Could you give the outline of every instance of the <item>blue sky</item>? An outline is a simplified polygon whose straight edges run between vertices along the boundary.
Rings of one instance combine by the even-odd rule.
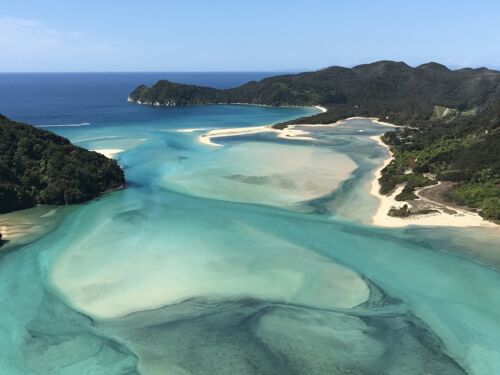
[[[19,0],[2,3],[0,11],[0,72],[17,71],[291,71],[310,70],[332,65],[349,66],[384,59],[404,61],[413,66],[428,61],[437,61],[453,67],[474,66],[500,67],[500,0],[454,1],[429,0],[411,1],[322,0],[316,1],[275,0],[231,1],[226,0],[142,1],[87,0],[83,1]]]

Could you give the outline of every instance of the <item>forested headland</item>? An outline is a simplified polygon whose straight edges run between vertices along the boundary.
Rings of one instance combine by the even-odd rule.
[[[275,125],[276,128],[284,128],[290,124],[332,123],[353,116],[375,117],[402,127],[384,134],[383,141],[391,147],[395,158],[382,172],[381,183],[381,193],[391,193],[398,184],[406,184],[398,199],[404,201],[416,198],[414,189],[443,181],[453,182],[445,197],[448,201],[476,209],[483,217],[500,222],[500,72],[484,68],[451,70],[441,64],[429,63],[413,68],[402,62],[380,61],[349,68],[336,66],[313,72],[272,77],[225,90],[161,81],[149,88],[142,84],[129,95],[130,102],[160,106],[201,104],[242,103],[278,106],[304,106],[321,105],[327,108],[327,112]]]
[[[33,207],[38,204],[61,205],[80,203],[90,200],[109,190],[121,187],[125,182],[123,171],[115,160],[111,160],[102,155],[71,144],[69,140],[54,133],[25,124],[12,121],[0,114],[0,213]]]

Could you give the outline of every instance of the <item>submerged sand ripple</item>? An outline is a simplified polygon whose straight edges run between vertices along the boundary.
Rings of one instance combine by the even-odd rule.
[[[200,197],[250,203],[263,204],[290,208],[295,207],[300,203],[326,195],[333,191],[344,181],[349,178],[358,165],[346,155],[325,148],[267,143],[248,142],[216,150],[208,156],[204,154],[180,162],[177,168],[166,175],[163,181],[164,186],[177,191]]]
[[[218,300],[238,299],[246,297],[304,305],[322,308],[351,308],[366,301],[369,296],[368,285],[354,272],[315,253],[246,225],[229,221],[200,226],[201,222],[191,218],[190,223],[180,220],[179,224],[164,222],[171,230],[160,233],[146,224],[138,227],[132,222],[113,220],[93,225],[88,235],[75,238],[53,266],[50,279],[75,308],[95,318],[115,318],[135,312],[153,309],[200,297]],[[132,241],[121,234],[130,230],[137,234]],[[161,217],[149,218],[161,226]],[[120,230],[113,229],[113,225],[120,225]],[[216,230],[222,224],[224,231]],[[106,243],[106,251],[101,250]]]

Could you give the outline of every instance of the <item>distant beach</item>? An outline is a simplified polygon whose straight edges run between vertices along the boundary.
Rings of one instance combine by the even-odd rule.
[[[398,201],[394,198],[404,189],[403,185],[397,187],[396,190],[389,195],[384,195],[380,194],[380,185],[379,181],[383,169],[394,159],[389,147],[383,143],[380,136],[373,136],[369,138],[373,140],[380,146],[385,148],[389,154],[380,167],[375,171],[373,180],[371,184],[370,194],[377,198],[380,202],[377,210],[372,218],[372,224],[377,226],[388,227],[403,227],[412,225],[431,226],[473,227],[471,226],[492,227],[499,227],[496,224],[483,219],[480,215],[466,210],[449,207],[443,203],[435,204],[431,206],[436,212],[418,215],[413,215],[403,218],[389,216],[388,213],[391,208],[399,208],[406,204],[412,206],[411,202]],[[449,211],[455,211],[455,214],[444,212],[441,206]]]
[[[383,373],[387,368],[406,375],[408,365],[434,373],[462,374],[452,362],[485,364],[497,369],[499,326],[493,318],[500,307],[497,295],[499,275],[491,270],[500,262],[494,251],[498,232],[484,228],[460,228],[438,227],[422,230],[397,230],[368,226],[380,202],[369,193],[375,172],[389,156],[369,137],[394,129],[365,119],[342,120],[331,124],[292,125],[281,131],[268,124],[289,123],[322,110],[310,107],[286,108],[224,105],[158,108],[128,105],[115,107],[116,117],[102,116],[101,83],[92,90],[83,90],[95,107],[92,113],[83,112],[57,119],[58,123],[92,122],[87,126],[50,129],[80,146],[121,160],[129,187],[86,203],[67,207],[38,207],[1,216],[0,230],[6,237],[0,271],[5,334],[0,336],[4,356],[10,360],[2,364],[3,372],[11,374],[29,362],[34,372],[51,373],[63,368],[73,373],[155,373],[165,371],[263,373],[333,373],[341,366],[347,370]],[[33,109],[35,121],[48,124],[56,121],[41,116]],[[116,75],[102,77],[109,84],[117,84]],[[402,366],[386,365],[387,354]],[[417,193],[430,200],[436,196],[425,190]],[[223,343],[221,361],[212,361]]]
[[[199,142],[206,145],[219,147],[223,145],[212,142],[212,138],[216,138],[237,136],[255,134],[265,132],[270,132],[275,133],[277,137],[286,139],[303,140],[314,140],[314,138],[307,136],[309,133],[303,130],[297,130],[294,128],[298,125],[290,125],[283,129],[277,129],[272,126],[274,125],[266,125],[262,126],[259,126],[222,129],[215,129],[211,130],[206,133],[199,136],[198,139]],[[204,129],[179,129],[178,132],[191,132],[199,130],[206,130]],[[328,110],[324,107],[318,105],[313,107],[323,113]],[[318,126],[316,125],[300,125],[301,127],[314,126]],[[325,126],[333,126],[333,124]]]
[[[93,149],[95,150],[90,150],[99,153],[105,156],[110,159],[111,159],[115,158],[118,153],[125,151],[121,149]]]

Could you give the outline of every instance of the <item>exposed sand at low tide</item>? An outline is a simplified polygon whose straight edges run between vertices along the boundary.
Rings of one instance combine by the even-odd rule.
[[[222,149],[208,157],[203,153],[197,158],[183,161],[174,172],[165,174],[164,187],[187,194],[207,198],[285,207],[296,210],[310,210],[301,203],[329,194],[352,175],[353,171],[357,168],[357,164],[345,154],[324,148],[266,142],[244,142]]]
[[[94,150],[90,150],[99,153],[105,156],[110,159],[112,159],[119,153],[125,151],[121,149],[96,149]]]
[[[380,200],[380,204],[371,221],[373,225],[385,227],[403,227],[412,225],[431,226],[442,226],[465,227],[473,226],[490,227],[499,227],[496,224],[485,220],[477,214],[466,210],[447,207],[446,205],[441,204],[444,208],[456,211],[456,214],[450,214],[443,211],[437,207],[438,213],[434,213],[422,215],[415,215],[405,218],[392,217],[387,214],[392,207],[402,207],[406,202],[396,201],[395,197],[402,191],[403,186],[398,187],[394,193],[389,196],[379,194],[380,185],[378,181],[381,175],[382,170],[390,163],[393,157],[388,146],[381,141],[380,136],[374,136],[369,138],[371,138],[381,146],[387,149],[390,155],[384,162],[381,167],[375,171],[374,178],[371,185],[370,194],[374,196]],[[263,132],[273,132],[280,138],[286,139],[305,140],[314,140],[314,138],[307,136],[307,131],[295,129],[298,125],[302,128],[315,127],[334,127],[343,123],[348,120],[370,120],[381,125],[393,127],[400,127],[396,125],[381,121],[377,118],[357,117],[351,117],[344,120],[340,120],[335,123],[329,124],[310,124],[290,125],[286,128],[281,130],[273,128],[271,125],[243,128],[219,129],[212,130],[198,137],[200,143],[208,145],[221,147],[223,145],[212,142],[212,138],[226,137],[260,133]],[[326,111],[324,107],[316,106],[318,109]]]
[[[254,134],[264,132],[275,132],[278,130],[273,128],[269,124],[264,126],[248,127],[239,128],[219,129],[210,130],[205,134],[199,135],[198,141],[203,144],[213,146],[217,146],[219,147],[223,145],[212,142],[211,138],[215,138],[235,136],[242,135]]]
[[[239,128],[219,129],[215,129],[211,130],[206,133],[199,136],[198,139],[199,142],[206,145],[219,147],[223,145],[211,141],[211,138],[215,138],[235,136],[253,134],[265,132],[273,132],[280,138],[286,139],[305,140],[314,140],[314,138],[307,136],[308,132],[307,131],[294,129],[297,125],[290,125],[283,129],[277,129],[270,125],[266,125],[260,126]],[[315,126],[333,126],[338,123],[333,124],[323,124],[313,125],[309,124],[299,125],[302,127]],[[182,129],[177,132],[191,132],[199,130],[207,130],[205,129]],[[327,112],[326,108],[319,105],[313,107],[323,112],[321,113]]]
[[[198,131],[202,131],[210,129],[208,128],[187,128],[185,129],[178,129],[177,132],[182,133],[192,133]]]
[[[212,141],[212,138],[218,138],[236,136],[254,134],[266,132],[270,132],[275,133],[278,138],[296,140],[303,140],[312,141],[316,139],[307,135],[310,133],[304,130],[296,129],[296,127],[306,128],[313,127],[315,128],[320,127],[334,127],[344,122],[343,120],[332,124],[304,124],[290,125],[283,129],[278,129],[274,128],[270,125],[251,127],[241,128],[215,129],[199,136],[198,141],[203,144],[211,146],[223,146]]]
[[[398,218],[387,215],[388,211],[393,207],[402,207],[406,202],[397,201],[395,198],[402,190],[404,186],[400,186],[389,196],[383,195],[379,193],[380,187],[379,180],[382,170],[392,161],[393,156],[388,146],[382,142],[380,136],[374,136],[370,137],[381,146],[387,149],[389,153],[389,157],[385,160],[381,167],[375,171],[374,178],[371,185],[370,194],[381,200],[379,206],[372,219],[372,224],[384,227],[403,227],[412,225],[431,226],[442,226],[465,227],[473,226],[490,227],[497,227],[499,226],[482,218],[482,217],[475,213],[460,209],[452,208],[440,203],[444,208],[457,212],[457,214],[449,214],[444,212],[437,207],[438,213],[434,213],[422,215],[415,215],[405,218]],[[412,203],[408,203],[410,207]]]

